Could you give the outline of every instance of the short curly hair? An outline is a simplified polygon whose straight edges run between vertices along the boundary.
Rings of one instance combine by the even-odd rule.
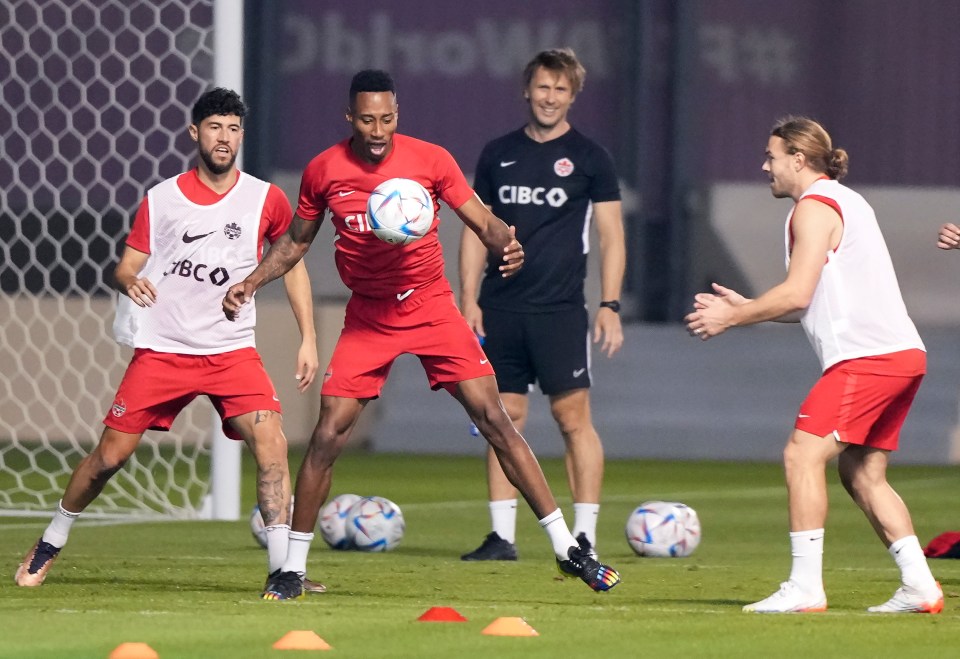
[[[377,69],[367,69],[358,72],[352,78],[349,91],[349,97],[350,107],[353,107],[357,94],[365,92],[389,92],[396,95],[396,87],[393,79],[390,73],[386,71]]]
[[[192,109],[191,119],[193,124],[198,126],[207,117],[215,115],[235,115],[241,118],[241,123],[248,110],[237,92],[223,87],[217,87],[206,92],[197,100]]]

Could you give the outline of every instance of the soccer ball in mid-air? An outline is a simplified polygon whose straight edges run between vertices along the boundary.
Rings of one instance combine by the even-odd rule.
[[[252,509],[249,522],[252,535],[256,542],[263,548],[267,548],[267,539],[264,521],[260,510],[259,505],[255,505]],[[294,504],[293,496],[291,496],[289,516],[287,522],[289,525],[291,523]]]
[[[400,178],[392,178],[380,183],[369,196],[367,206],[368,220],[374,234],[385,242],[397,245],[405,245],[424,236],[432,226],[434,218],[434,207],[432,198],[426,189],[419,183],[410,179]]]
[[[347,538],[354,549],[371,552],[391,550],[398,546],[404,535],[405,523],[401,510],[396,504],[386,498],[375,496],[359,499],[348,511],[345,525]]]
[[[347,537],[346,526],[347,517],[350,507],[362,498],[355,494],[340,494],[330,501],[321,509],[317,524],[319,530],[322,537],[331,548],[339,550],[351,549],[351,543]]]
[[[696,511],[683,503],[658,501],[644,502],[632,512],[628,518],[625,529],[627,542],[638,555],[652,557],[683,557],[691,555],[700,542],[701,530],[699,519]]]

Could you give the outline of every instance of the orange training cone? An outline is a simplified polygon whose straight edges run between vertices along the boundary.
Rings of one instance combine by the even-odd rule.
[[[417,619],[418,621],[429,622],[465,622],[468,620],[454,609],[449,607],[431,607]]]
[[[109,655],[109,659],[159,659],[158,653],[151,647],[147,644],[142,642],[124,642],[117,646]]]
[[[529,625],[523,618],[517,617],[503,617],[495,619],[492,623],[482,630],[482,634],[501,636],[539,636],[538,632]]]
[[[333,648],[314,632],[309,630],[295,630],[289,632],[274,643],[272,647],[279,650],[329,650]]]

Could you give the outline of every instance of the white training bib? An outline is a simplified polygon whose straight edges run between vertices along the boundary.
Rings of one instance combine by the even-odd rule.
[[[175,176],[158,184],[147,193],[150,228],[150,256],[139,277],[150,280],[159,292],[154,306],[141,308],[120,292],[114,327],[116,341],[133,347],[184,354],[216,354],[255,345],[256,312],[253,300],[244,306],[235,322],[228,320],[222,310],[222,300],[230,286],[243,280],[259,264],[260,224],[269,184],[241,172],[236,184],[221,200],[211,205],[199,205],[189,200],[180,189]]]
[[[839,206],[843,223],[842,237],[836,250],[828,250],[825,264],[811,302],[801,319],[802,325],[823,369],[844,360],[887,354],[909,349],[924,349],[924,345],[905,307],[889,253],[872,208],[860,194],[834,180],[820,179],[810,186],[801,197],[822,197],[833,201]],[[785,226],[786,262],[789,267],[791,242],[790,229],[791,211]]]

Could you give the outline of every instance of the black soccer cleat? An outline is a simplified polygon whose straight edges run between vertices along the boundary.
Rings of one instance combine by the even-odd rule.
[[[598,554],[584,532],[582,532],[575,536],[580,549],[586,553],[589,557],[595,560],[598,560]]]
[[[601,592],[610,590],[620,583],[621,577],[616,570],[608,566],[601,564],[580,547],[576,546],[568,548],[568,559],[564,560],[557,559],[558,570],[565,576],[578,577],[595,591]]]
[[[515,545],[502,538],[496,532],[492,532],[485,537],[480,547],[472,552],[462,555],[460,560],[467,561],[516,561],[518,557],[517,550]]]
[[[274,601],[277,600],[287,600],[296,599],[304,596],[303,578],[299,573],[291,571],[282,572],[279,568],[268,576],[261,599]]]

